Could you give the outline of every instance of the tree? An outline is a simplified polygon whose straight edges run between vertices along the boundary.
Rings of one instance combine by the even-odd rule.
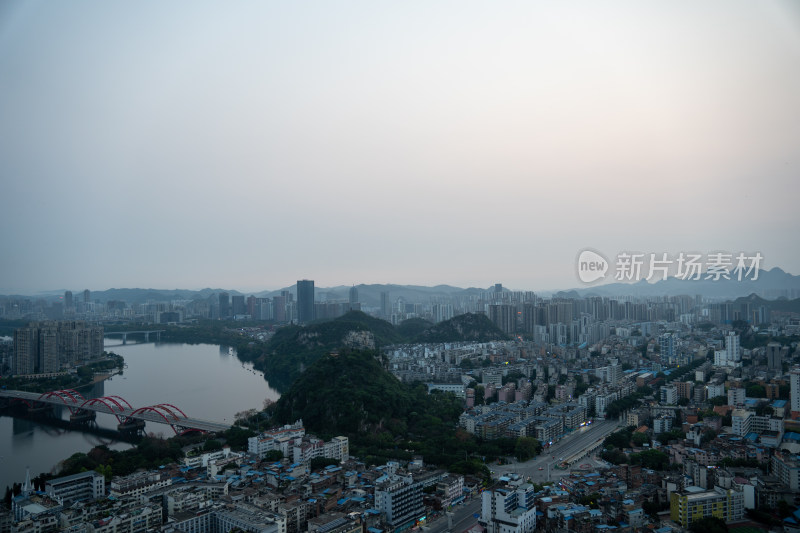
[[[632,464],[640,464],[645,468],[656,470],[664,470],[670,465],[669,455],[659,450],[652,449],[650,450],[646,450],[639,453],[633,454],[630,457]]]
[[[534,457],[539,454],[542,448],[541,444],[537,439],[530,437],[519,437],[516,441],[514,449],[514,455],[521,463]]]
[[[475,405],[483,405],[485,402],[484,393],[485,395],[485,388],[481,385],[479,385],[474,388],[475,392]]]
[[[273,462],[282,460],[284,456],[282,450],[269,450],[265,455],[264,460]]]
[[[317,457],[310,460],[310,467],[311,471],[318,470],[330,465],[338,465],[339,461],[335,459],[331,458]]]
[[[630,443],[632,431],[627,428],[615,432],[610,435],[605,439],[603,443],[604,447],[610,446],[621,449],[630,447]]]
[[[662,445],[666,445],[670,440],[681,440],[685,438],[685,433],[680,430],[676,428],[668,432],[661,433],[656,436],[656,438]]]
[[[96,467],[95,466],[94,470],[104,476],[106,482],[109,482],[113,476],[112,469],[111,465],[100,465]]]
[[[634,433],[631,439],[634,445],[640,447],[649,442],[649,438],[646,433]]]
[[[205,442],[203,447],[203,451],[210,452],[220,450],[222,449],[222,443],[215,439],[210,439]]]
[[[692,533],[727,533],[728,531],[726,523],[723,519],[715,517],[705,517],[695,520],[690,524],[689,529]]]
[[[714,440],[717,436],[717,432],[712,429],[708,429],[702,434],[701,439],[701,446],[705,444]]]

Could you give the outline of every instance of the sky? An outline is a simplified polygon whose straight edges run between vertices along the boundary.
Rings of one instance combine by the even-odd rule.
[[[539,290],[579,286],[575,264],[580,251],[589,247],[609,257],[626,250],[674,254],[687,251],[761,252],[765,266],[800,274],[800,193],[800,4],[794,1],[609,2],[345,1],[131,2],[6,0],[0,3],[0,166],[2,242],[0,293],[133,287],[198,289],[212,287],[254,291],[288,286],[298,279],[314,279],[318,287],[370,283],[471,286]]]

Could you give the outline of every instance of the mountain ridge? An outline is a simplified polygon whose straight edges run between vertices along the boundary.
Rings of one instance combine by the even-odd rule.
[[[559,290],[547,290],[531,291],[543,296],[562,297],[574,297],[671,296],[700,294],[705,297],[733,300],[755,294],[774,300],[781,291],[797,291],[800,297],[800,275],[793,275],[778,267],[767,270],[760,270],[758,280],[683,280],[673,277],[652,283],[643,280],[631,283],[617,282],[576,286]],[[379,307],[381,303],[381,292],[388,292],[392,302],[402,299],[409,302],[431,301],[438,298],[469,297],[492,291],[494,287],[480,288],[474,287],[464,288],[443,284],[431,286],[391,284],[354,284],[359,293],[359,302],[368,307]],[[234,289],[208,288],[196,290],[185,289],[113,288],[102,291],[91,291],[92,301],[122,300],[133,303],[143,303],[149,300],[208,299],[221,292],[226,292],[230,295],[253,295],[257,297],[268,297],[279,296],[283,290],[296,295],[296,286],[292,285],[281,289],[243,292]],[[347,300],[351,286],[340,285],[331,287],[316,287],[316,294],[327,300]],[[22,298],[31,297],[57,300],[64,295],[63,291],[45,291],[32,295],[11,294],[2,296],[8,298]],[[79,297],[80,292],[73,291],[75,298]],[[775,294],[775,298],[768,298],[769,294]]]

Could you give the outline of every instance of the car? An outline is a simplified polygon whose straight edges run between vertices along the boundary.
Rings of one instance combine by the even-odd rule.
[[[543,467],[539,467],[538,470],[541,470],[539,471],[543,470]]]

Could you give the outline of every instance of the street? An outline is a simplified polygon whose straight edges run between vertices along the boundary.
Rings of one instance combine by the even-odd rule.
[[[565,460],[592,446],[600,439],[604,438],[618,428],[618,422],[615,418],[611,420],[599,421],[573,432],[543,451],[540,455],[535,458],[523,463],[512,462],[507,465],[495,466],[496,473],[508,472],[515,473],[526,478],[530,477],[533,482],[539,483],[559,478],[569,471],[555,469],[556,465]]]
[[[457,533],[461,533],[476,524],[478,520],[474,515],[481,513],[481,495],[479,494],[471,499],[460,505],[455,506],[452,511],[453,516],[452,520],[453,526],[452,530],[448,530],[448,523],[447,516],[444,514],[424,528],[426,533],[441,533],[447,531],[451,531]]]

